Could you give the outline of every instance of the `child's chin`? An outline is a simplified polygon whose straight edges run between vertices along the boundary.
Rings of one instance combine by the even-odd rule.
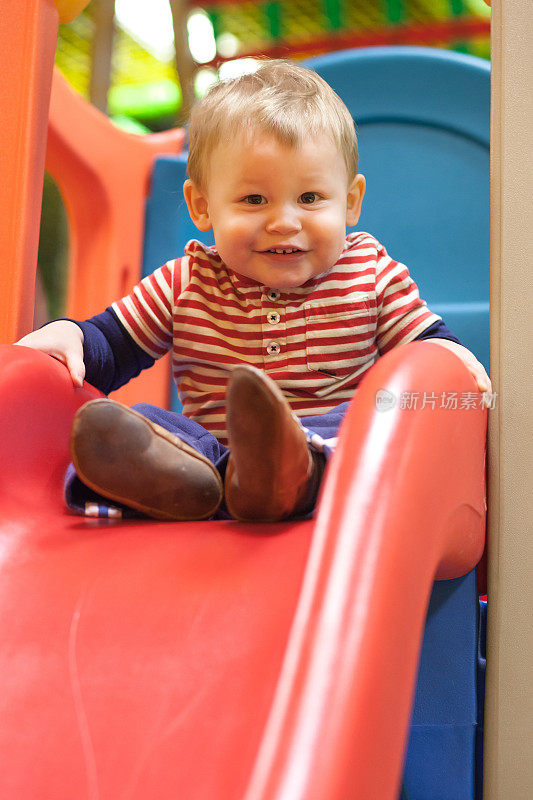
[[[313,274],[306,271],[294,274],[279,274],[275,288],[282,290],[291,290],[302,286],[310,280],[313,276]]]
[[[297,280],[285,282],[278,282],[275,288],[276,288],[282,291],[288,291],[302,286],[306,283],[308,279],[300,279],[302,280]]]

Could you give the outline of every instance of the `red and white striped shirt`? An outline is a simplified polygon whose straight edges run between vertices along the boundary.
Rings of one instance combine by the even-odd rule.
[[[281,291],[273,287],[260,285],[225,266],[215,249],[193,240],[187,244],[184,257],[175,259],[145,278],[125,298],[113,304],[114,311],[137,344],[156,359],[172,348],[172,370],[185,415],[199,422],[225,444],[227,440],[225,421],[225,390],[232,368],[238,364],[250,364],[265,371],[280,387],[295,413],[302,417],[323,413],[351,398],[361,378],[381,354],[398,345],[412,341],[439,318],[428,309],[406,267],[390,258],[382,245],[368,233],[350,233],[338,262],[325,274],[308,280],[302,287]]]

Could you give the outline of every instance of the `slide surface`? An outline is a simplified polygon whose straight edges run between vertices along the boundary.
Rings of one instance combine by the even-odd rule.
[[[417,342],[383,357],[362,384],[346,421],[315,520],[265,525],[213,521],[184,524],[147,521],[109,522],[69,516],[62,506],[61,484],[68,457],[68,436],[74,409],[99,393],[90,387],[74,391],[64,366],[43,355],[18,346],[0,346],[0,607],[1,625],[0,797],[41,798],[236,800],[396,799],[426,607],[434,577],[449,578],[464,574],[476,564],[483,550],[485,412],[480,408],[451,413],[428,407],[414,415],[396,405],[385,412],[376,410],[376,393],[384,388],[398,398],[403,391],[474,391],[472,380],[456,357],[437,345]],[[385,664],[400,647],[405,657],[392,678]],[[390,598],[403,597],[391,610]]]

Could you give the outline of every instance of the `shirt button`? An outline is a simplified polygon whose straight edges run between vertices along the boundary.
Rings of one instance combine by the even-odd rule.
[[[275,301],[279,300],[280,296],[280,292],[274,289],[269,289],[267,293],[268,300]]]
[[[280,315],[279,313],[275,311],[270,311],[267,316],[267,320],[270,324],[274,325],[280,322]]]
[[[281,349],[280,345],[276,342],[270,342],[267,346],[267,353],[270,355],[275,355],[279,354]]]

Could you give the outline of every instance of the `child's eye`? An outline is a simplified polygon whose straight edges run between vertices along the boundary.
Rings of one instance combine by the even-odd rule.
[[[262,195],[258,194],[253,194],[246,196],[244,199],[245,202],[251,205],[259,205],[263,203],[264,202],[266,202],[264,197]]]
[[[300,197],[300,202],[304,204],[311,204],[317,201],[318,197],[317,193],[313,192],[304,192]]]

